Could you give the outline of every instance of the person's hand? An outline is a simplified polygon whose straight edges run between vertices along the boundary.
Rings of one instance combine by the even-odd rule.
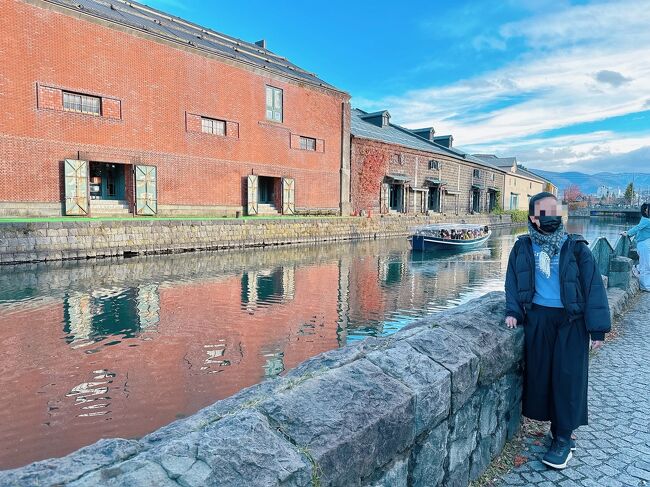
[[[517,320],[515,317],[509,316],[507,318],[506,316],[505,322],[506,326],[511,329],[517,328]]]
[[[591,342],[591,349],[595,351],[602,347],[602,346],[604,343],[604,341],[599,340],[595,340]]]

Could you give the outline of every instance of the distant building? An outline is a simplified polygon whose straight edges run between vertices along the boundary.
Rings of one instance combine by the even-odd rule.
[[[245,42],[137,3],[123,0],[11,0],[0,5],[4,39],[11,40],[12,50],[4,58],[0,80],[0,216],[39,216],[120,214],[129,215],[222,215],[274,213],[345,213],[349,198],[349,95],[266,48],[266,44]]]
[[[436,136],[433,127],[412,130],[390,123],[390,115],[388,111],[369,113],[354,108],[351,112],[351,204],[354,212],[391,213],[441,213],[457,215],[492,211],[497,205],[497,194],[504,189],[505,172],[497,167],[454,148],[452,135]]]
[[[506,173],[502,204],[504,209],[513,210],[528,210],[528,202],[531,197],[540,192],[547,191],[557,196],[558,190],[556,186],[550,181],[538,175],[533,173],[517,163],[516,157],[500,157],[490,154],[475,154],[474,157],[489,163],[505,171]]]

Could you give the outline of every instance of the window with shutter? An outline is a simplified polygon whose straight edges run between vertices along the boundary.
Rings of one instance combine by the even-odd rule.
[[[283,93],[282,89],[277,88],[270,86],[266,86],[266,119],[278,122],[283,122]]]

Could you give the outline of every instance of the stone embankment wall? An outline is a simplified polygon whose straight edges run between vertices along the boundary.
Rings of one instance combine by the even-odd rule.
[[[443,216],[423,217],[397,217],[380,218],[339,218],[228,219],[224,220],[139,220],[42,222],[18,223],[0,223],[0,263],[10,263],[87,258],[136,254],[180,252],[199,250],[209,250],[334,241],[383,238],[408,235],[410,229],[419,225],[444,221]],[[455,221],[462,219],[469,223],[504,225],[511,223],[510,215],[488,216],[477,215],[456,217]]]
[[[63,458],[43,461],[12,471],[0,472],[0,485],[135,486],[369,486],[466,486],[469,480],[477,477],[519,427],[522,382],[521,373],[523,329],[509,330],[501,325],[505,308],[503,293],[492,293],[461,307],[420,321],[387,338],[371,339],[313,357],[287,374],[252,387],[137,440],[117,439],[103,440]]]

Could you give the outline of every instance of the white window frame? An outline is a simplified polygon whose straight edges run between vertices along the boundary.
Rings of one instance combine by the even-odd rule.
[[[222,136],[226,136],[226,121],[202,116],[201,119],[201,131],[206,134]]]
[[[272,121],[282,123],[283,121],[283,90],[274,86],[266,85],[266,119]]]
[[[64,111],[87,114],[97,116],[101,116],[102,112],[102,106],[101,97],[66,91],[63,91],[62,99]]]
[[[300,136],[300,148],[303,150],[312,151],[316,151],[316,139],[311,137]]]

